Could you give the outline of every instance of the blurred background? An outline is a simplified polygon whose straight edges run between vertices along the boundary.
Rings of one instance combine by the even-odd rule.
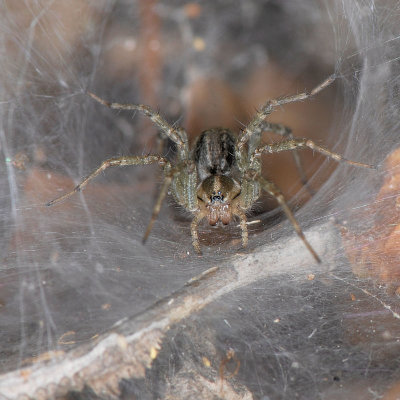
[[[394,399],[400,396],[399,371],[400,308],[399,303],[399,163],[400,7],[394,0],[217,1],[95,0],[17,0],[0,2],[0,83],[0,149],[2,154],[0,188],[1,254],[0,277],[0,398],[142,399]],[[256,203],[249,218],[249,247],[241,250],[239,226],[213,227],[201,223],[199,233],[203,256],[196,255],[190,242],[190,215],[167,198],[146,245],[141,243],[163,175],[153,166],[110,169],[90,183],[84,192],[50,208],[43,204],[71,189],[107,157],[159,153],[173,159],[176,148],[167,142],[161,148],[155,126],[139,113],[111,111],[86,95],[87,90],[109,101],[147,104],[160,112],[170,123],[183,126],[193,141],[202,130],[218,126],[231,128],[237,135],[266,100],[312,89],[334,72],[336,82],[313,98],[277,109],[268,119],[289,126],[295,136],[306,137],[353,160],[373,164],[378,170],[369,170],[338,164],[308,150],[300,153],[310,188],[303,187],[291,153],[263,157],[263,174],[281,188],[322,263],[317,265],[273,200],[265,195]],[[275,135],[264,134],[265,143],[282,140]]]

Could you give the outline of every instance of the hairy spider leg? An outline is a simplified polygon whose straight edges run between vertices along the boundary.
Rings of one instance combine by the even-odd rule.
[[[318,263],[321,263],[321,260],[315,251],[307,240],[299,224],[295,218],[291,210],[287,204],[283,195],[277,186],[273,183],[259,176],[257,179],[262,189],[274,197],[282,208],[284,212],[293,226],[296,232],[314,258]]]
[[[142,241],[143,245],[146,242],[154,224],[154,223],[158,216],[161,208],[162,203],[164,199],[168,192],[168,189],[172,181],[173,174],[169,174],[165,175],[163,184],[162,186],[156,202],[153,208],[153,210],[151,218],[144,235]]]
[[[261,126],[262,131],[274,133],[283,137],[284,138],[289,138],[290,140],[295,139],[291,129],[283,124],[275,123],[270,123],[265,120]],[[314,195],[315,191],[310,187],[303,165],[300,155],[296,150],[293,150],[292,155],[298,172],[300,177],[301,182],[306,189],[310,195]]]
[[[198,235],[198,230],[197,232],[199,222],[205,217],[202,213],[196,213],[191,223],[191,228],[192,244],[196,252],[200,255],[202,254],[199,242]]]
[[[81,191],[89,182],[103,171],[108,168],[114,166],[144,165],[147,165],[157,163],[161,166],[170,168],[170,163],[163,157],[155,155],[149,155],[147,156],[124,156],[115,158],[111,158],[104,161],[102,163],[100,166],[80,182],[72,191],[65,194],[47,203],[46,202],[46,206],[51,206],[64,200],[72,195],[77,192]]]
[[[168,137],[175,142],[181,152],[182,158],[186,158],[189,153],[188,145],[188,141],[186,131],[179,127],[176,128],[172,126],[158,113],[150,108],[149,106],[141,104],[125,104],[109,102],[105,100],[90,92],[88,92],[89,96],[101,104],[109,108],[119,110],[134,110],[142,112],[148,117],[149,117],[154,124]]]
[[[284,141],[277,143],[264,145],[257,149],[254,153],[254,157],[260,157],[263,152],[270,153],[276,153],[284,151],[292,151],[298,149],[303,149],[307,148],[318,152],[338,162],[343,162],[354,166],[366,168],[375,169],[376,167],[372,165],[364,163],[353,161],[346,158],[337,153],[333,152],[326,148],[318,145],[310,139],[304,138],[297,138],[293,139]]]
[[[256,114],[250,122],[243,131],[241,137],[239,138],[238,145],[239,151],[241,151],[252,135],[255,134],[266,117],[272,112],[274,108],[286,104],[299,101],[304,100],[315,95],[324,89],[332,83],[335,79],[335,75],[332,75],[309,92],[305,92],[298,94],[277,99],[273,99],[266,102]]]
[[[248,239],[247,220],[246,215],[244,211],[238,207],[238,208],[235,213],[239,217],[240,221],[241,234],[242,240],[242,247],[246,247],[248,243]]]

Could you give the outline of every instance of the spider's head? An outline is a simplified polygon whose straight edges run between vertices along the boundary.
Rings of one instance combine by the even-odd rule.
[[[225,225],[231,221],[233,213],[232,201],[240,195],[240,185],[233,179],[224,175],[210,175],[200,185],[197,192],[200,208],[210,225],[216,225],[220,221]]]

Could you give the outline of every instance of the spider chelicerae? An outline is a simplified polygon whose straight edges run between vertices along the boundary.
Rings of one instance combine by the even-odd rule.
[[[337,161],[365,168],[374,168],[370,165],[349,160],[306,138],[298,138],[293,136],[290,129],[284,125],[266,122],[266,117],[278,106],[307,99],[317,94],[333,82],[335,78],[333,74],[309,92],[305,92],[291,96],[269,100],[260,108],[250,122],[237,137],[228,129],[216,128],[203,131],[190,149],[186,131],[182,128],[171,125],[147,105],[111,103],[104,100],[92,93],[88,93],[94,100],[112,109],[123,110],[135,110],[145,113],[160,130],[162,136],[168,138],[174,142],[177,148],[176,161],[171,162],[161,155],[125,156],[107,159],[95,170],[78,184],[72,191],[47,203],[48,206],[55,204],[82,190],[90,181],[107,168],[114,166],[158,164],[163,170],[164,180],[153,210],[152,216],[143,238],[145,242],[159,213],[163,201],[169,190],[177,202],[194,215],[191,225],[192,245],[197,253],[201,253],[198,235],[198,225],[205,217],[210,225],[222,224],[227,225],[235,217],[239,218],[243,248],[248,244],[248,237],[246,213],[260,196],[262,189],[276,199],[293,226],[296,232],[317,262],[322,261],[306,238],[280,190],[274,183],[262,177],[261,172],[262,161],[261,156],[265,153],[276,153],[286,151],[293,151],[295,156],[298,149],[311,149]],[[262,144],[262,132],[272,132],[282,136],[284,140],[271,144]],[[295,160],[305,183],[305,177],[296,155]]]

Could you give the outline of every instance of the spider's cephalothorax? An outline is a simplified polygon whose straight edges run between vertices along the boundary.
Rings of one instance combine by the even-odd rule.
[[[117,157],[106,160],[70,192],[46,204],[50,206],[83,189],[91,179],[107,168],[113,166],[158,164],[164,169],[164,181],[143,240],[146,240],[160,211],[161,205],[169,189],[178,203],[194,215],[191,225],[192,244],[197,252],[201,253],[197,230],[199,223],[204,217],[211,226],[220,223],[225,225],[230,223],[234,217],[239,218],[242,235],[242,246],[246,247],[248,240],[246,213],[258,198],[263,190],[275,198],[289,219],[297,233],[317,262],[321,262],[319,257],[306,239],[298,223],[277,186],[261,176],[261,154],[266,153],[276,153],[284,151],[293,151],[297,167],[300,173],[303,183],[308,185],[296,151],[300,149],[311,149],[337,161],[361,167],[374,168],[370,165],[351,161],[305,138],[296,138],[291,134],[291,130],[283,125],[265,122],[266,117],[278,106],[306,99],[316,94],[333,82],[335,77],[331,76],[309,92],[267,101],[237,138],[227,129],[217,128],[204,131],[195,142],[192,151],[189,147],[187,135],[184,129],[172,126],[148,106],[142,105],[110,103],[89,92],[90,97],[110,108],[121,110],[138,110],[147,115],[160,130],[162,134],[172,140],[177,145],[177,156],[174,163],[169,162],[166,158],[158,155]],[[271,144],[262,144],[262,133],[268,131],[281,135],[284,139],[279,142]]]

